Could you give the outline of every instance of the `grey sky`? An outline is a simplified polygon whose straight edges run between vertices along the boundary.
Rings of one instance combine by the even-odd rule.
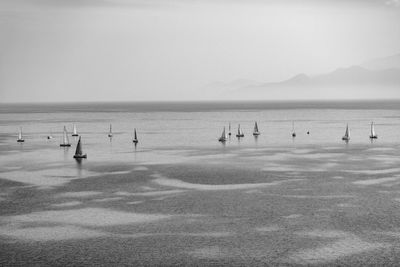
[[[208,95],[203,90],[209,82],[245,79],[266,82],[280,81],[299,73],[320,73],[363,62],[370,59],[399,53],[400,47],[400,1],[392,0],[306,0],[302,1],[290,0],[251,1],[229,0],[206,1],[194,0],[185,1],[143,0],[0,0],[0,102],[39,101],[175,100],[202,99]]]

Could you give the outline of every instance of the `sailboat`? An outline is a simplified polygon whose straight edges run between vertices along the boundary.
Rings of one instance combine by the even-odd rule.
[[[228,127],[229,130],[228,135],[231,136],[231,123],[229,121],[229,129]]]
[[[22,136],[22,128],[21,126],[19,130],[17,142],[24,142],[24,140]]]
[[[347,141],[351,140],[350,139],[350,132],[348,126],[348,125],[347,123],[345,134],[342,138],[342,140]]]
[[[370,139],[377,139],[378,137],[375,132],[374,126],[374,122],[371,122],[371,130]]]
[[[259,131],[257,122],[255,122],[253,133],[254,136],[257,136],[261,134]]]
[[[244,134],[240,127],[240,123],[238,126],[238,134],[237,132],[236,137],[241,138],[239,137],[244,137]]]
[[[69,142],[68,134],[67,131],[66,126],[64,126],[63,133],[63,139],[61,144],[59,145],[62,147],[69,147],[72,145]]]
[[[72,136],[79,136],[77,133],[76,125],[74,123],[73,126],[73,132]]]
[[[110,123],[110,127],[108,137],[112,137],[113,135],[112,130],[112,126]]]
[[[294,127],[294,122],[292,122],[292,137],[296,137],[296,133]]]
[[[87,158],[87,154],[83,154],[82,149],[81,141],[81,137],[79,137],[79,138],[76,149],[75,153],[76,154],[72,157],[76,159]]]
[[[220,142],[226,142],[227,140],[227,136],[225,131],[225,127],[224,126],[223,131],[220,138],[217,140]]]
[[[137,144],[138,142],[137,134],[136,129],[135,127],[134,129],[134,134],[133,143]]]

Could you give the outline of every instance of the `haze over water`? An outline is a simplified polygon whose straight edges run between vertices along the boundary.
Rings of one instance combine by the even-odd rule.
[[[60,265],[254,265],[273,264],[336,265],[395,264],[399,261],[400,211],[400,151],[400,110],[398,102],[221,102],[57,104],[9,104],[0,106],[0,264],[7,265],[35,264],[51,266]],[[72,158],[77,140],[69,136],[72,146],[65,149],[59,146],[64,124],[71,133],[74,122],[82,139],[84,153],[88,153],[88,159],[77,162]],[[224,126],[228,129],[229,121],[232,126],[232,136],[224,145],[217,141]],[[369,139],[371,121],[375,122],[378,139],[371,143]],[[347,145],[341,139],[348,122],[352,139]],[[255,139],[251,132],[256,120],[262,135]],[[235,136],[239,122],[246,136],[239,141]],[[17,130],[21,125],[25,143],[16,143]],[[136,147],[132,142],[133,128],[137,128],[139,143]],[[292,120],[295,124],[296,138],[291,138]],[[110,123],[113,127],[113,139],[107,137]],[[46,139],[51,130],[54,138]]]

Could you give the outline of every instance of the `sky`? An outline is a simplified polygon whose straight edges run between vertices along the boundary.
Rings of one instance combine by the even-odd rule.
[[[206,91],[209,84],[242,80],[262,82],[275,82],[287,79],[299,73],[318,74],[364,62],[374,58],[389,56],[400,52],[400,0],[186,0],[0,0],[0,102],[118,101],[189,100],[214,99],[213,92]]]

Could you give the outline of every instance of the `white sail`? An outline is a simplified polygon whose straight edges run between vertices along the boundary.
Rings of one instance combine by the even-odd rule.
[[[225,142],[227,139],[226,130],[225,132],[225,127],[224,127],[220,138],[218,140],[221,142]]]
[[[376,135],[374,128],[374,124],[375,123],[371,122],[371,137],[377,136]]]
[[[227,139],[227,136],[225,131],[225,127],[224,126],[223,132],[221,137],[225,139]]]
[[[77,131],[75,123],[73,126],[73,134],[76,135],[77,135]]]
[[[244,137],[244,134],[242,130],[241,131],[240,123],[238,126],[238,131],[236,137],[240,138],[238,137]]]
[[[259,131],[257,122],[255,122],[253,133],[254,136],[260,135],[260,132]]]
[[[350,138],[350,131],[348,127],[348,124],[346,127],[345,137]]]
[[[22,136],[22,127],[19,128],[17,143],[18,142],[24,142],[24,140]]]
[[[224,129],[223,128],[221,136],[218,140],[218,141],[223,142],[225,142],[228,138],[227,134],[226,136],[225,126]]]
[[[229,129],[228,127],[229,131],[229,135],[231,135],[231,123],[229,121]]]
[[[63,135],[63,144],[65,145],[69,144],[69,140],[67,131],[66,126],[64,126]]]
[[[346,128],[346,130],[344,136],[343,135],[342,140],[349,141],[350,139],[350,131],[347,123]]]
[[[377,139],[378,137],[375,132],[374,126],[374,122],[371,122],[371,131],[370,138],[373,139]]]

